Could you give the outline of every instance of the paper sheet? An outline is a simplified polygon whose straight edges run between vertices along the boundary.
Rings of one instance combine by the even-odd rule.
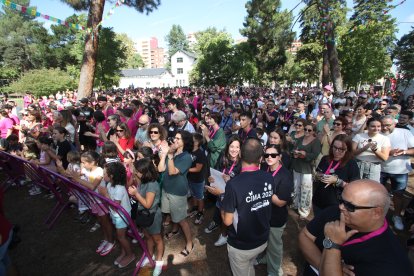
[[[224,193],[226,184],[222,176],[223,174],[223,173],[219,171],[212,168],[210,168],[210,174],[214,179],[214,183],[209,184],[223,191]]]

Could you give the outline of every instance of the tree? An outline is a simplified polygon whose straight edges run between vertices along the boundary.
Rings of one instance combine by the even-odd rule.
[[[365,1],[358,0],[354,8],[355,11],[350,20],[350,29],[341,39],[342,47],[340,54],[345,81],[350,85],[356,87],[365,82],[372,83],[381,78],[390,70],[392,63],[390,55],[394,44],[396,27],[395,20],[386,12],[388,8],[388,0],[371,0]]]
[[[191,82],[195,84],[207,86],[218,85],[224,86],[229,84],[233,84],[238,80],[235,80],[235,71],[239,68],[233,67],[234,55],[233,40],[229,34],[224,32],[219,32],[213,37],[210,36],[212,29],[208,29],[204,35],[202,31],[197,34],[200,37],[206,36],[197,42],[201,44],[198,47],[200,50],[197,62],[191,74]]]
[[[120,71],[121,68],[125,67],[126,61],[126,49],[122,42],[116,39],[116,35],[111,28],[102,28],[100,31],[99,51],[98,52],[96,70],[96,75],[94,85],[96,87],[109,88],[119,83]]]
[[[288,52],[287,55],[287,61],[284,65],[279,72],[278,77],[278,79],[286,82],[289,86],[293,86],[296,83],[301,82],[306,80],[305,74],[304,74],[300,63],[296,62],[295,57],[292,53]]]
[[[410,32],[401,37],[401,38],[397,43],[395,48],[393,52],[394,57],[396,60],[396,64],[398,68],[404,79],[409,80],[414,79],[414,27]]]
[[[39,96],[48,95],[56,93],[56,91],[60,91],[68,89],[74,89],[76,86],[76,81],[65,72],[58,69],[36,69],[30,71],[26,73],[17,81],[13,83],[8,87],[3,90],[10,92],[25,93],[23,92],[29,91],[33,92],[35,95]]]
[[[144,62],[142,58],[136,51],[133,40],[127,36],[128,35],[124,33],[118,34],[117,32],[116,37],[116,39],[121,42],[124,48],[125,48],[125,52],[126,60],[125,65],[123,69],[129,69],[133,68],[133,69],[141,67],[144,67]]]
[[[87,24],[87,28],[91,28],[92,32],[87,34],[85,38],[85,44],[78,89],[78,97],[83,97],[88,96],[92,93],[94,76],[95,76],[95,71],[99,37],[98,36],[98,24],[101,22],[105,3],[105,0],[61,0],[69,5],[78,11],[85,10],[89,10]],[[124,0],[123,4],[127,6],[135,8],[139,12],[145,12],[148,14],[158,7],[160,4],[160,0]]]
[[[281,7],[281,0],[251,0],[246,3],[246,8],[248,14],[243,24],[244,28],[240,30],[241,34],[246,37],[256,59],[256,65],[261,78],[267,78],[273,81],[277,79],[277,71],[287,62],[286,50],[290,45],[294,38],[294,34],[291,30],[292,18],[292,14],[287,11],[280,11]]]
[[[0,57],[1,67],[16,71],[20,73],[34,68],[49,67],[51,59],[51,52],[48,46],[50,41],[47,31],[41,24],[33,20],[33,17],[11,9],[7,7],[3,7],[5,13],[0,13]],[[19,4],[27,6],[31,3],[27,0],[23,0],[19,1],[15,1]]]
[[[189,44],[185,34],[181,26],[173,24],[171,29],[167,36],[165,37],[168,47],[169,60],[170,60],[171,56],[177,52],[179,50],[189,50]]]
[[[296,63],[298,63],[301,69],[301,72],[303,75],[304,80],[308,82],[308,84],[319,80],[321,69],[322,63],[323,45],[315,41],[316,42],[305,43],[298,51],[296,57]],[[329,71],[329,66],[328,69]]]

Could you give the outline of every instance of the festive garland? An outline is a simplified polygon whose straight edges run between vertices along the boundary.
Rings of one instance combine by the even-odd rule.
[[[0,0],[3,5],[13,10],[20,11],[18,12],[36,17],[41,17],[43,18],[67,27],[72,28],[79,30],[84,30],[88,33],[92,33],[92,28],[87,28],[81,25],[67,22],[67,21],[56,18],[55,17],[38,12],[36,7],[30,7],[22,6],[9,0]],[[96,30],[106,20],[112,15],[114,14],[116,8],[122,5],[125,0],[118,0],[111,8],[106,15],[96,27]]]

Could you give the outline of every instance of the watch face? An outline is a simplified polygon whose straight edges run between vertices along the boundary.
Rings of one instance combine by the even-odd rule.
[[[328,249],[331,248],[332,248],[332,242],[329,238],[325,238],[323,241],[323,247]]]

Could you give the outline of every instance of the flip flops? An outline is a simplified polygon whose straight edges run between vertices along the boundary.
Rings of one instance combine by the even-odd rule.
[[[193,251],[194,247],[194,241],[192,244],[191,250],[189,251],[186,246],[180,253],[182,255],[185,257],[186,257]]]
[[[173,237],[179,234],[179,230],[175,231],[171,231],[166,233],[165,235],[165,239],[168,240],[172,239]]]

